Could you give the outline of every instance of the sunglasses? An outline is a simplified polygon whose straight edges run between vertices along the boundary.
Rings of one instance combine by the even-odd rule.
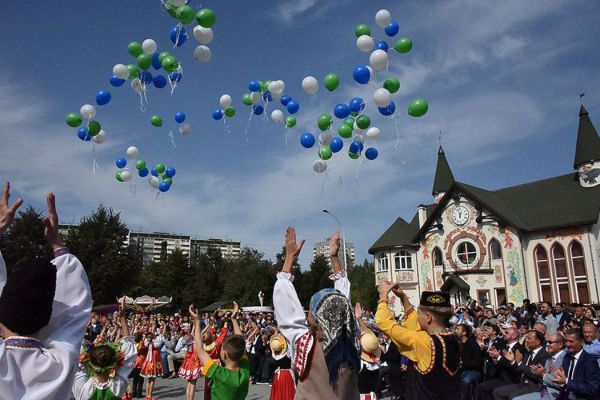
[[[560,341],[556,341],[546,340],[546,343],[549,344],[560,343]]]

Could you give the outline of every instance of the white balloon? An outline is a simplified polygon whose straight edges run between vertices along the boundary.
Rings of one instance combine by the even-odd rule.
[[[113,68],[113,74],[116,76],[121,79],[128,79],[130,75],[130,71],[129,70],[125,65],[121,64],[116,64]]]
[[[367,70],[368,69],[370,73],[369,78],[369,83],[372,79],[373,81],[374,76],[374,72],[373,68],[372,68],[369,66],[367,66]]]
[[[279,123],[281,123],[283,120],[284,115],[282,111],[277,109],[274,109],[271,114],[271,118],[274,122]]]
[[[170,0],[170,3],[174,5],[175,6],[179,7],[183,6],[187,4],[188,0]]]
[[[303,79],[302,83],[302,87],[304,91],[308,93],[313,95],[317,93],[319,89],[319,85],[317,79],[312,76],[308,76]]]
[[[363,131],[364,130],[357,126],[356,120],[353,124],[353,131],[357,133],[362,133]]]
[[[96,108],[92,105],[88,104],[84,104],[80,109],[80,113],[83,118],[87,119],[91,119],[95,117],[96,113]]]
[[[213,39],[213,32],[211,28],[205,28],[199,25],[197,25],[193,30],[193,34],[196,40],[201,43],[206,44],[210,43]]]
[[[371,127],[367,130],[366,134],[369,139],[373,139],[374,140],[378,139],[381,133],[380,129],[376,127]]]
[[[283,90],[279,90],[271,92],[273,99],[277,100],[282,98],[283,94]]]
[[[220,102],[221,108],[225,109],[229,107],[232,103],[232,99],[230,95],[226,94],[225,94],[220,97]]]
[[[128,157],[131,159],[137,159],[139,155],[139,151],[137,147],[135,146],[129,146],[126,152]]]
[[[356,44],[358,49],[363,52],[369,52],[373,49],[374,45],[374,41],[372,37],[368,35],[361,35],[361,36],[357,38]]]
[[[154,54],[157,50],[157,43],[152,39],[145,39],[142,44],[142,48],[144,53],[148,55],[150,55]]]
[[[391,94],[387,89],[383,88],[379,88],[374,92],[373,97],[374,102],[376,103],[378,107],[384,107],[384,108],[389,106],[392,98]]]
[[[364,139],[363,135],[359,134],[358,134],[353,137],[353,142],[356,141],[358,141],[364,144]]]
[[[160,181],[158,177],[152,176],[149,180],[150,185],[154,188],[158,188],[160,184]]]
[[[322,146],[328,146],[331,142],[333,140],[333,136],[331,132],[321,132],[319,136],[319,144]]]
[[[131,181],[132,177],[132,175],[130,171],[126,169],[122,171],[121,171],[120,175],[122,180],[125,182]]]
[[[318,173],[322,173],[326,171],[328,167],[327,163],[323,160],[316,160],[313,164],[313,170]]]
[[[369,60],[372,68],[377,71],[381,71],[384,70],[388,63],[388,54],[384,50],[378,49],[371,53],[371,55]]]
[[[212,54],[211,49],[204,45],[200,45],[195,48],[194,53],[194,59],[199,62],[201,63],[205,63],[209,62],[212,56]]]
[[[135,92],[140,93],[143,91],[143,85],[140,79],[138,78],[136,78],[131,81],[131,87]]]
[[[261,94],[260,92],[253,92],[249,95],[251,96],[252,104],[254,105],[258,104],[261,100],[262,99]]]
[[[179,130],[182,135],[187,135],[191,133],[191,126],[188,124],[184,124],[179,127]]]
[[[386,28],[390,23],[392,19],[391,13],[387,10],[385,9],[381,9],[376,13],[375,18],[376,24],[381,28]]]
[[[92,137],[92,141],[93,141],[98,144],[102,144],[103,143],[107,140],[107,136],[105,131],[104,130],[100,130],[100,132],[96,135]]]

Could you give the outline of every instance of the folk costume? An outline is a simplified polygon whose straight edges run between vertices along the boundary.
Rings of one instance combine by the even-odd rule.
[[[193,380],[198,379],[201,375],[202,369],[202,365],[199,359],[194,350],[194,344],[192,343],[188,348],[186,355],[182,364],[177,374],[182,378],[186,380]]]
[[[134,361],[133,368],[132,372],[130,373],[129,377],[133,378],[132,386],[133,397],[142,397],[144,378],[140,376],[141,369],[148,353],[148,347],[145,342],[144,338],[140,338],[139,335],[135,343],[137,355]]]
[[[421,329],[418,320],[417,313],[414,309],[407,310],[402,326],[394,320],[394,315],[390,310],[386,301],[380,300],[376,315],[376,322],[381,331],[389,336],[400,352],[410,360],[408,367],[406,394],[408,400],[426,400],[459,399],[461,361],[459,343],[451,329],[447,329],[429,333]],[[421,296],[420,306],[433,307],[451,307],[448,292],[432,292],[424,291]]]
[[[370,330],[361,332],[360,341],[362,350],[361,357],[361,368],[358,377],[358,386],[361,398],[361,400],[378,400],[376,393],[378,388],[379,380],[381,349],[377,336]]]
[[[291,359],[289,356],[289,350],[285,337],[280,334],[271,335],[269,345],[277,368],[273,377],[270,400],[291,400],[294,398],[296,389],[295,375],[291,367]]]
[[[205,373],[209,370],[210,365],[215,364],[220,367],[220,355],[222,347],[223,342],[227,335],[228,330],[227,326],[224,325],[216,339],[212,343],[208,344],[203,344],[204,350],[208,353],[210,357],[213,362],[208,363],[208,366],[202,366],[202,373],[205,377],[204,382],[205,382],[204,393],[204,400],[212,400],[211,387],[212,389],[212,375],[208,375]],[[214,338],[216,335],[216,330],[211,328],[211,334]]]
[[[160,354],[160,349],[163,344],[163,339],[161,335],[157,335],[151,342],[145,339],[145,343],[148,349],[148,351],[141,367],[140,376],[144,378],[155,378],[163,376],[163,369],[162,362]]]
[[[88,322],[92,304],[90,288],[86,274],[79,260],[68,252],[67,248],[61,248],[54,252],[55,258],[51,261],[35,261],[14,273],[7,279],[6,265],[0,253],[0,322],[9,329],[22,335],[0,339],[0,397],[8,399],[35,400],[44,399],[65,400],[69,398],[74,379],[84,332]]]

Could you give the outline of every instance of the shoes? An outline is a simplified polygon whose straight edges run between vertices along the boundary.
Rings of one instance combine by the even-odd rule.
[[[173,372],[166,378],[171,379],[173,379],[177,377],[177,374],[174,372]]]

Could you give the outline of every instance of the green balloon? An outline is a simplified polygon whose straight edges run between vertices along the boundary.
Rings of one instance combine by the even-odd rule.
[[[409,105],[408,110],[408,114],[414,117],[420,117],[426,114],[428,110],[428,104],[424,99],[420,98],[413,100]]]
[[[159,61],[161,64],[162,66],[162,62],[165,57],[170,56],[171,56],[171,53],[169,52],[161,52],[158,57]]]
[[[345,119],[344,120],[344,124],[350,127],[351,128],[353,128],[354,123],[355,119],[350,117],[349,117]]]
[[[359,115],[359,112],[353,111],[350,112],[351,116],[356,117]]]
[[[339,86],[340,80],[338,75],[334,73],[329,73],[325,76],[324,81],[324,85],[330,92],[333,91]]]
[[[177,17],[180,22],[184,24],[188,24],[192,22],[195,18],[195,14],[193,9],[189,6],[185,5],[180,7],[177,10]]]
[[[161,127],[162,125],[162,119],[161,117],[157,115],[153,115],[150,121],[153,126],[157,127]]]
[[[225,116],[228,117],[232,117],[234,116],[236,112],[235,108],[231,107],[227,107],[224,111]]]
[[[146,162],[143,160],[138,160],[136,163],[136,169],[140,170],[146,168]]]
[[[139,55],[143,54],[143,50],[141,45],[140,43],[136,41],[132,41],[128,46],[128,51],[130,55],[134,57],[138,57]]]
[[[389,91],[391,93],[395,93],[399,90],[400,86],[400,83],[398,79],[394,77],[390,77],[384,81],[383,87]]]
[[[356,125],[361,129],[367,129],[370,125],[371,122],[369,117],[365,115],[361,116],[356,120]]]
[[[244,105],[249,106],[253,105],[252,104],[252,99],[250,94],[249,93],[245,93],[243,96],[242,100]]]
[[[96,136],[101,130],[101,124],[97,121],[93,120],[88,122],[88,127],[87,125],[88,130],[88,134],[93,137],[94,136]]]
[[[342,124],[338,129],[338,133],[342,138],[347,139],[352,137],[353,131],[352,127],[351,127],[346,124]]]
[[[165,7],[166,7],[167,12],[174,18],[177,18],[177,6],[174,5],[170,3],[167,3]]]
[[[205,28],[209,28],[213,26],[215,24],[216,20],[216,15],[211,9],[205,8],[199,11],[196,16],[196,19],[199,25]]]
[[[147,54],[142,54],[137,57],[137,62],[140,68],[144,69],[142,70],[146,70],[151,67],[152,61],[152,56]]]
[[[122,182],[123,182],[123,179],[121,177],[121,171],[117,171],[116,176],[117,181]]]
[[[266,82],[259,81],[260,86],[261,88],[261,92],[264,92],[268,90],[268,85],[270,81],[266,81]]]
[[[73,127],[77,127],[81,125],[82,121],[80,114],[76,113],[69,113],[66,117],[66,122],[69,126]]]
[[[318,119],[317,124],[319,128],[323,131],[325,131],[329,129],[332,125],[333,119],[330,114],[321,114]]]
[[[396,43],[394,47],[395,50],[400,53],[408,53],[412,48],[413,43],[411,39],[407,37],[401,37]]]
[[[127,67],[129,69],[130,73],[129,79],[134,79],[138,77],[140,72],[138,67],[136,65],[132,64],[128,64]]]
[[[368,26],[364,24],[360,24],[356,26],[355,30],[355,34],[357,38],[363,35],[371,36],[371,32]]]
[[[177,59],[173,56],[169,56],[171,55],[165,57],[161,63],[166,72],[172,72],[174,71],[179,67],[179,63]]]
[[[287,116],[285,122],[286,120],[286,127],[291,128],[295,126],[297,122],[296,118],[292,116]]]
[[[171,178],[164,176],[163,177],[162,181],[166,182],[170,185],[172,185],[172,181],[173,182]]]
[[[166,168],[164,164],[162,163],[157,163],[154,167],[156,171],[158,174],[162,174],[164,173]]]
[[[360,157],[360,153],[355,153],[349,152],[348,154],[351,159],[358,159]]]
[[[332,156],[332,151],[330,147],[331,146],[321,146],[319,150],[319,157],[324,160],[327,160],[331,158]]]

